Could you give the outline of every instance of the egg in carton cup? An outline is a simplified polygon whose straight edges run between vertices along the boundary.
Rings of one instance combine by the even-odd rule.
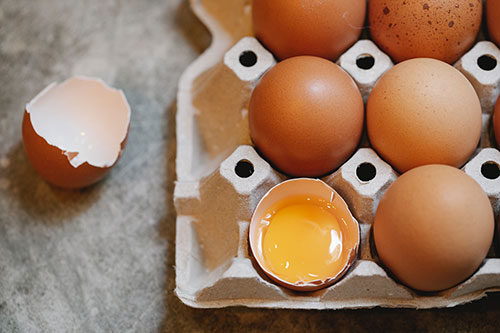
[[[275,284],[259,267],[251,253],[248,240],[250,220],[257,205],[266,192],[287,179],[258,154],[252,145],[248,127],[248,106],[252,90],[262,75],[277,63],[274,58],[251,34],[251,2],[247,0],[191,0],[192,9],[208,28],[213,37],[212,45],[187,69],[180,80],[178,93],[176,182],[174,199],[177,212],[176,233],[176,295],[187,305],[199,308],[215,308],[238,305],[252,307],[316,309],[362,308],[379,306],[384,307],[426,308],[451,307],[484,297],[489,292],[500,291],[500,260],[492,246],[487,257],[479,268],[469,279],[455,287],[438,293],[417,292],[399,283],[385,270],[376,253],[372,232],[375,211],[382,196],[399,175],[371,149],[365,132],[358,149],[351,158],[335,171],[321,179],[340,194],[359,223],[360,239],[358,258],[340,281],[324,289],[308,292],[293,291]],[[476,180],[488,195],[497,217],[500,211],[500,152],[494,148],[492,129],[492,113],[500,85],[500,52],[494,44],[482,40],[454,64],[471,82],[480,98],[483,112],[483,127],[480,145],[462,170]],[[361,39],[336,61],[356,81],[365,102],[377,79],[394,64],[371,40]]]

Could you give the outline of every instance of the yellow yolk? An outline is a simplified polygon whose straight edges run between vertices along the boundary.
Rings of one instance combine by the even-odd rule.
[[[317,198],[305,197],[284,199],[278,206],[270,207],[261,220],[261,225],[265,226],[262,242],[262,253],[272,273],[284,280],[291,283],[316,281],[334,277],[340,272],[345,264],[343,256],[342,232],[338,221],[334,214],[335,208],[331,203]]]

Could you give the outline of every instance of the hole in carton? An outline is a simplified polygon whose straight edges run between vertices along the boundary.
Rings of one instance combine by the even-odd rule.
[[[375,63],[375,59],[372,55],[368,54],[363,54],[359,56],[358,56],[356,60],[356,64],[360,69],[367,70],[371,69],[374,65]]]
[[[500,177],[500,166],[496,162],[490,161],[485,163],[484,163],[481,168],[481,172],[484,177],[491,180],[494,180]]]
[[[359,180],[363,182],[367,182],[372,180],[375,178],[376,174],[376,169],[374,165],[366,162],[359,165],[356,170],[356,174]]]
[[[245,51],[241,53],[239,59],[240,64],[245,67],[250,67],[254,66],[257,62],[257,55],[252,51]]]
[[[490,55],[482,55],[477,59],[477,63],[480,68],[485,71],[489,71],[494,70],[497,65],[497,60],[494,56]]]
[[[246,160],[242,160],[237,163],[235,167],[235,174],[241,178],[249,178],[254,172],[254,167],[252,163]]]

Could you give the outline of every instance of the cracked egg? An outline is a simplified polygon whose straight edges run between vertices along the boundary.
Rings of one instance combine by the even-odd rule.
[[[346,273],[356,258],[360,240],[359,225],[350,212],[347,205],[337,192],[321,180],[306,178],[299,178],[283,182],[275,186],[262,198],[254,212],[251,220],[249,234],[250,248],[258,264],[265,274],[278,284],[296,291],[314,291],[334,284]]]
[[[48,182],[62,188],[80,188],[88,186],[102,179],[106,174],[116,163],[121,155],[127,140],[130,118],[130,108],[125,96],[122,91],[111,88],[99,79],[80,77],[73,77],[60,84],[53,83],[48,86],[26,105],[22,127],[24,147],[29,160],[38,173]]]

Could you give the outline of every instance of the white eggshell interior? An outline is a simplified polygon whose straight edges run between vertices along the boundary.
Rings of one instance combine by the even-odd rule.
[[[64,152],[72,166],[76,168],[86,162],[94,167],[110,167],[115,163],[121,153],[121,144],[126,138],[130,120],[130,107],[122,91],[110,87],[100,79],[80,77],[73,77],[60,84],[52,83],[26,105],[26,110],[30,115],[32,125],[36,133],[46,140],[48,144],[55,146]]]

